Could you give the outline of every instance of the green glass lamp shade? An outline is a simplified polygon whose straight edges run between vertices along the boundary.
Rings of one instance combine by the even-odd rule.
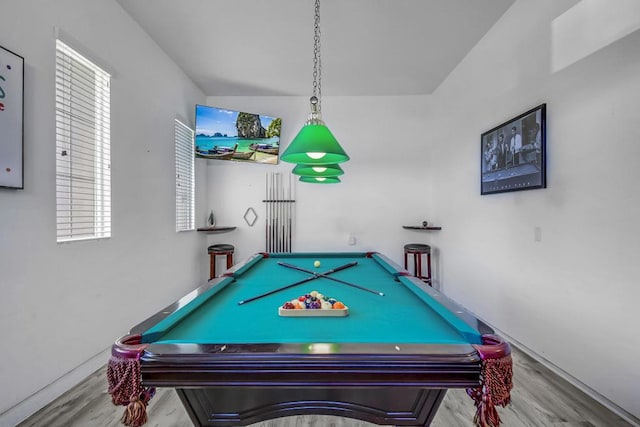
[[[317,177],[333,177],[345,174],[343,170],[338,164],[324,165],[319,165],[298,164],[294,168],[291,173],[302,176]]]
[[[328,184],[339,183],[342,181],[337,177],[320,177],[300,176],[299,181],[308,183],[323,184]]]
[[[324,123],[306,123],[281,156],[281,160],[291,163],[310,165],[327,165],[341,163],[349,160],[349,157]]]

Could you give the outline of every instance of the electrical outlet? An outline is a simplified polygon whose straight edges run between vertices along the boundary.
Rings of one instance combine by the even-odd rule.
[[[537,242],[541,242],[542,238],[542,231],[540,226],[535,226],[534,229],[534,241]]]

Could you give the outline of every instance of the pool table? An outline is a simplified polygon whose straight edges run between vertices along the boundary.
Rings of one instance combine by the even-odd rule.
[[[230,269],[221,277],[212,280],[133,328],[112,346],[112,356],[134,358],[139,361],[141,384],[145,387],[174,387],[196,426],[237,426],[291,415],[310,414],[334,415],[359,419],[382,425],[429,426],[448,388],[479,387],[482,358],[510,353],[509,344],[494,335],[494,331],[436,290],[414,277],[388,258],[378,253],[259,253]],[[313,290],[340,301],[349,308],[347,316],[280,316],[281,305]]]

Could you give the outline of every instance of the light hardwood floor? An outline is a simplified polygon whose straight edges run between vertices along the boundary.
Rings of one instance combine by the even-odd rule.
[[[629,423],[583,393],[536,361],[514,347],[513,351],[514,365],[514,387],[511,406],[499,408],[504,427],[561,427],[627,427],[637,425]],[[121,427],[119,420],[123,407],[114,407],[106,390],[106,367],[103,367],[77,386],[17,426],[20,427]],[[148,409],[149,419],[147,427],[192,427],[191,422],[176,394],[172,389],[159,389]],[[449,390],[432,424],[433,427],[471,427],[474,410],[473,403],[463,390]],[[296,416],[253,424],[252,427],[370,427],[374,424],[344,418],[323,416]]]

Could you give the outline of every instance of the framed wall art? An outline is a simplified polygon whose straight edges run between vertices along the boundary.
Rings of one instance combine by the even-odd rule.
[[[495,127],[481,135],[481,195],[542,188],[546,188],[546,104],[542,104]]]
[[[0,46],[0,187],[15,189],[23,189],[24,174],[23,169],[23,103],[24,81],[24,58]]]

